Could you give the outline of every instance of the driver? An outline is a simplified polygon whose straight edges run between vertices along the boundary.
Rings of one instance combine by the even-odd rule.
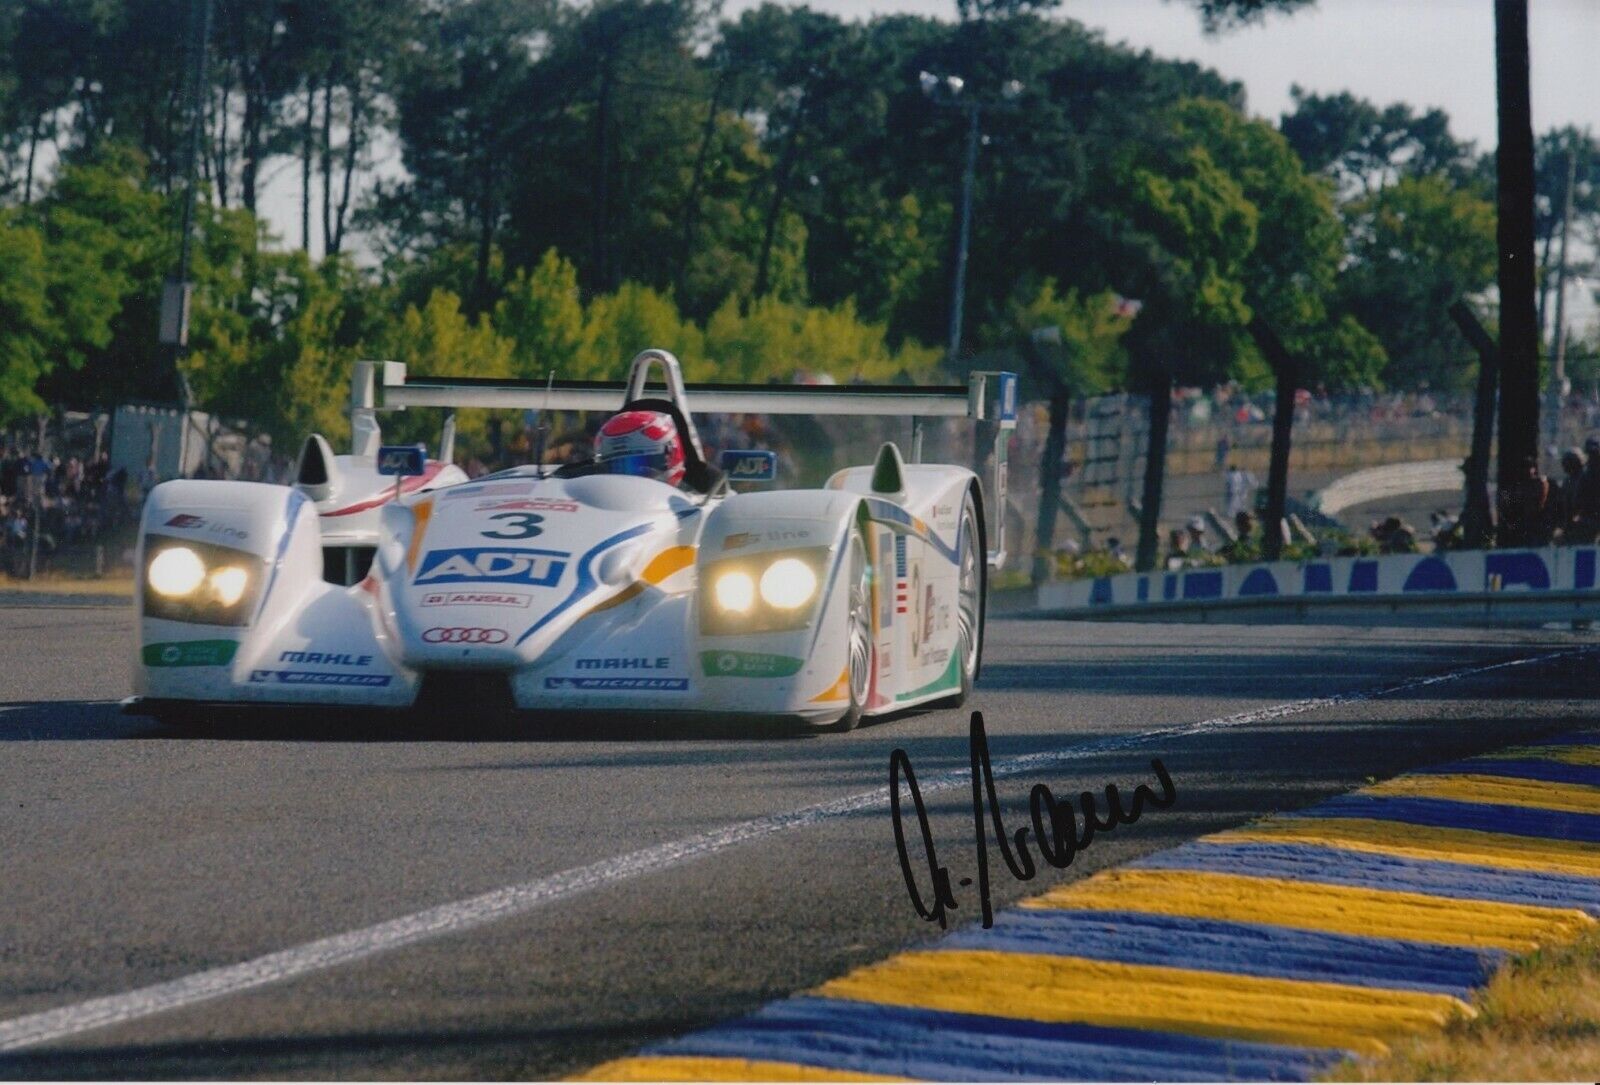
[[[654,478],[678,487],[684,479],[686,464],[682,441],[672,416],[664,412],[645,410],[633,410],[619,413],[607,421],[598,432],[597,461],[607,473],[636,475]]]

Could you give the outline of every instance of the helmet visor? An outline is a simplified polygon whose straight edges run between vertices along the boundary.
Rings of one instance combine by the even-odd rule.
[[[665,452],[651,452],[649,453],[627,453],[601,459],[603,473],[660,479],[665,477],[669,471]]]

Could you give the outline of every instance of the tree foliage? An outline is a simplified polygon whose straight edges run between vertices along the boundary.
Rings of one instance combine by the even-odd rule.
[[[1040,367],[1033,388],[1057,383],[1077,393],[1137,385],[1156,366],[1185,381],[1265,380],[1265,366],[1244,327],[1262,317],[1310,367],[1304,380],[1336,387],[1454,383],[1465,369],[1443,315],[1449,300],[1485,290],[1485,243],[1492,261],[1492,174],[1440,113],[1301,91],[1277,129],[1247,116],[1241,87],[1202,67],[1112,45],[1042,1],[972,0],[957,23],[904,15],[855,22],[770,2],[725,18],[710,0],[261,0],[216,0],[202,102],[189,102],[183,77],[194,26],[188,0],[11,0],[0,20],[0,247],[10,256],[0,276],[0,386],[8,419],[54,404],[174,399],[174,352],[154,342],[162,281],[175,271],[190,119],[203,125],[191,276],[196,286],[191,346],[180,367],[203,406],[249,419],[288,442],[311,428],[340,432],[349,362],[380,355],[444,373],[611,378],[645,344],[675,349],[697,379],[954,379],[977,362]],[[1566,131],[1541,142],[1538,230],[1548,285],[1563,214],[1568,150],[1576,167],[1572,228],[1587,243],[1600,219],[1600,155],[1590,135]],[[947,359],[925,344],[945,341],[965,146],[974,117],[979,128],[965,297],[966,357]],[[1212,30],[1301,6],[1294,0],[1189,0]],[[270,238],[253,213],[270,176],[299,191],[301,222]],[[466,419],[463,440],[484,439],[487,427]],[[399,152],[380,182],[380,147]]]
[[[1472,193],[1453,188],[1438,175],[1403,179],[1353,203],[1348,211],[1352,227],[1351,260],[1341,287],[1353,315],[1379,338],[1391,358],[1404,359],[1409,382],[1437,387],[1462,387],[1474,371],[1469,347],[1454,330],[1447,311],[1452,301],[1481,292],[1495,281],[1496,257],[1493,204]]]

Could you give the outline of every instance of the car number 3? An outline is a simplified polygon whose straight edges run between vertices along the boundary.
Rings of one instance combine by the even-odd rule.
[[[537,514],[524,512],[501,512],[488,518],[492,520],[507,522],[507,527],[502,529],[485,530],[480,533],[485,537],[504,540],[527,539],[541,534],[543,517]]]

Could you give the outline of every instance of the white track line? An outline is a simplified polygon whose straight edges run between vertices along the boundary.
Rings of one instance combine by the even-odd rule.
[[[182,978],[0,1022],[0,1052],[17,1050],[321,971],[395,949],[513,917],[615,883],[664,870],[758,839],[869,809],[887,809],[888,786],[792,811],[761,817],[418,912],[372,926],[324,938],[236,964],[203,971]],[[1544,662],[1588,649],[1571,649],[1461,670],[1389,686],[1320,698],[1306,699],[1183,725],[1079,743],[1059,750],[1016,756],[993,763],[995,777],[1012,776],[1068,762],[1084,754],[1120,750],[1160,739],[1189,736],[1371,699],[1516,666]],[[939,773],[919,782],[923,795],[970,786],[970,769]]]

